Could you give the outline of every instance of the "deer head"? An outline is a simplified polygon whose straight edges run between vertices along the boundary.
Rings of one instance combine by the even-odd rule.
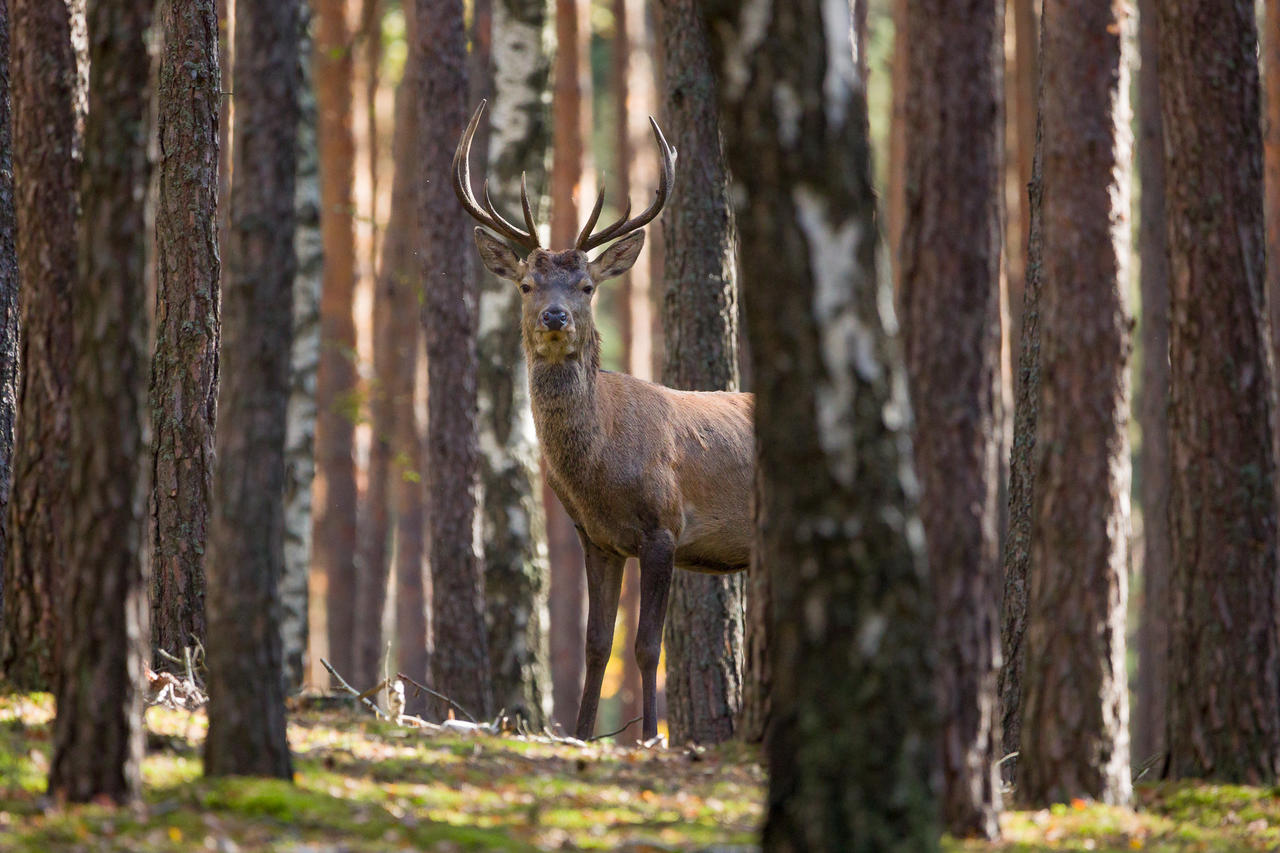
[[[469,148],[487,102],[482,100],[459,143],[453,162],[454,190],[467,212],[484,226],[475,228],[475,239],[483,263],[493,274],[516,283],[522,296],[522,331],[528,357],[553,363],[593,356],[598,342],[591,309],[597,285],[626,272],[634,263],[644,243],[643,227],[656,218],[667,201],[674,179],[676,150],[667,143],[653,117],[649,120],[660,152],[661,173],[655,201],[635,218],[630,218],[630,202],[617,220],[593,234],[605,200],[603,183],[591,213],[573,248],[557,251],[541,248],[523,174],[521,181],[521,199],[525,228],[521,229],[498,212],[490,196],[487,179],[483,185],[483,207],[472,194],[469,164]],[[588,258],[587,252],[610,243],[594,260]]]

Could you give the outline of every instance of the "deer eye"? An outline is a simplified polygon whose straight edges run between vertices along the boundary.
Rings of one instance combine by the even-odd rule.
[[[526,294],[531,291],[531,287],[527,284],[520,284],[520,291]]]
[[[584,294],[590,295],[595,289],[593,285],[588,284],[581,289]]]

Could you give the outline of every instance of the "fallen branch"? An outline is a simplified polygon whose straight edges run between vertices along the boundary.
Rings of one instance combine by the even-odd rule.
[[[351,686],[334,668],[326,659],[320,658],[321,662],[324,667],[338,682],[340,687],[354,697],[372,711],[377,718],[385,718],[385,715],[379,707],[375,703],[362,693]]]
[[[588,738],[586,742],[592,742],[615,736],[623,732],[632,725],[642,720],[642,716],[638,716],[625,724],[620,728],[613,732],[604,734],[596,735]]]
[[[449,697],[430,688],[401,672],[397,672],[397,677],[415,687],[417,691],[424,692],[433,697],[445,702],[451,707],[466,716],[472,724],[478,725],[476,718],[465,709]]]

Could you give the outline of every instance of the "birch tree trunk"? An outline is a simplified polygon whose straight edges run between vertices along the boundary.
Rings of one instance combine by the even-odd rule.
[[[520,299],[515,286],[485,271],[480,274],[479,410],[487,630],[495,703],[539,728],[549,719],[551,694],[547,655],[547,597],[549,574],[543,513],[536,489],[539,482],[538,457],[519,327]],[[546,48],[551,22],[547,0],[494,0],[492,20],[492,61],[495,74],[486,173],[498,208],[509,211],[520,209],[519,182],[525,177],[536,221],[548,210],[542,190],[548,183],[548,149],[551,139],[551,114],[546,99],[552,59]]]
[[[104,798],[120,804],[140,800],[144,733],[142,701],[147,592],[144,460],[148,364],[145,202],[150,170],[147,148],[150,126],[150,59],[146,42],[155,4],[149,0],[89,0],[87,20],[91,36],[89,94],[92,106],[85,127],[78,279],[73,286],[73,346],[69,488],[71,532],[61,600],[62,624],[70,626],[55,681],[56,713],[49,781],[50,795],[74,803]]]
[[[312,485],[316,466],[314,448],[317,415],[316,398],[321,341],[320,306],[322,288],[323,244],[320,226],[320,186],[316,120],[316,99],[311,73],[311,12],[304,4],[300,12],[299,79],[299,116],[297,136],[297,168],[294,206],[297,219],[294,240],[297,267],[292,286],[293,337],[290,361],[290,383],[286,432],[284,568],[280,584],[281,614],[280,628],[286,685],[291,690],[301,687],[310,677],[313,684],[323,684],[328,677],[317,660],[328,655],[323,596],[324,583],[312,583],[313,501]]]
[[[757,385],[756,420],[762,499],[759,507],[761,558],[771,571],[774,616],[771,624],[772,718],[766,747],[770,785],[763,842],[766,850],[938,849],[937,807],[932,788],[934,721],[931,593],[915,511],[905,376],[895,340],[890,281],[876,269],[876,233],[864,81],[857,75],[849,5],[812,1],[753,4],[747,11],[731,0],[713,0],[704,7],[721,74],[722,125],[734,129],[725,139],[742,250],[743,291]]]

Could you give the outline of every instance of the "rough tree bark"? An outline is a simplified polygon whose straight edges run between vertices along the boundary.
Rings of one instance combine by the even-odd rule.
[[[575,192],[585,171],[584,139],[590,128],[590,80],[584,54],[584,33],[589,32],[588,5],[585,0],[555,0],[555,19],[557,50],[554,71],[551,242],[554,247],[572,247],[578,228],[578,207]],[[546,518],[550,570],[549,621],[548,631],[554,721],[567,731],[574,730],[584,675],[585,623],[585,588],[584,557],[572,522],[544,478],[542,495]],[[581,190],[583,199],[588,197],[585,186]]]
[[[512,283],[482,271],[480,286],[479,379],[479,412],[487,630],[495,703],[539,728],[546,723],[550,693],[546,635],[548,567],[542,506],[537,493],[539,481],[538,456],[518,322],[520,297]],[[519,210],[521,175],[526,175],[536,219],[546,210],[547,156],[551,138],[551,114],[545,98],[552,59],[546,48],[550,20],[548,0],[494,0],[492,20],[492,64],[494,80],[486,172],[496,203],[505,211]]]
[[[757,384],[756,424],[763,491],[760,511],[764,564],[770,567],[774,610],[770,639],[773,680],[772,717],[766,749],[771,780],[763,843],[767,850],[937,849],[938,837],[933,771],[932,606],[914,500],[905,377],[892,333],[891,288],[876,267],[876,233],[864,82],[856,75],[849,5],[814,1],[752,4],[749,18],[736,2],[716,0],[704,6],[721,70],[722,124],[735,130],[725,136],[741,244],[743,290]]]
[[[81,802],[104,797],[120,804],[140,799],[144,733],[142,699],[147,597],[144,454],[146,425],[147,348],[145,195],[150,169],[147,156],[150,95],[150,61],[146,41],[154,4],[148,0],[89,0],[87,11],[90,46],[89,112],[85,128],[78,280],[74,288],[69,490],[71,525],[61,600],[62,624],[70,626],[54,682],[57,708],[48,791],[57,799]]]
[[[320,222],[320,190],[315,97],[310,64],[310,10],[305,3],[300,7],[299,34],[299,110],[295,196],[296,225],[294,242],[297,265],[292,287],[293,340],[291,347],[290,391],[286,418],[284,568],[280,583],[282,656],[287,690],[297,690],[307,681],[310,668],[312,684],[324,684],[327,677],[317,659],[327,655],[327,623],[320,617],[312,624],[313,613],[323,617],[323,584],[310,585],[312,545],[312,485],[315,474],[316,385],[321,343],[320,320],[323,262],[323,245]]]
[[[1035,140],[1037,121],[1037,83],[1039,75],[1039,31],[1035,0],[1008,0],[1008,8],[1013,20],[1014,44],[1013,78],[1005,83],[1009,96],[1006,102],[1013,106],[1013,114],[1009,116],[1014,144],[1012,166],[1017,178],[1016,204],[1008,209],[1009,233],[1006,276],[1008,285],[1009,339],[1015,343],[1021,340],[1021,320],[1024,305],[1031,216],[1031,206],[1028,188],[1033,178]]]
[[[226,251],[223,302],[223,342],[218,405],[217,461],[209,541],[207,619],[211,643],[208,650],[209,728],[204,751],[206,775],[256,775],[292,778],[292,768],[285,730],[278,587],[283,568],[285,418],[289,391],[292,295],[296,266],[294,247],[300,0],[237,0],[236,79],[255,82],[237,93],[230,241]]]
[[[1161,110],[1165,140],[1166,211],[1170,258],[1170,425],[1172,562],[1166,775],[1268,784],[1275,780],[1280,758],[1278,611],[1276,462],[1273,430],[1274,400],[1265,295],[1262,150],[1255,8],[1248,0],[1210,4],[1202,0],[1162,0],[1157,5]]]
[[[1004,0],[988,0],[978,5],[941,0],[923,0],[908,9],[909,56],[906,101],[906,197],[900,250],[899,295],[904,314],[905,348],[915,420],[913,454],[922,484],[920,507],[936,606],[937,693],[940,712],[941,813],[944,827],[956,837],[998,837],[996,670],[998,655],[997,597],[1000,586],[997,496],[1000,446],[996,426],[1001,336],[999,307],[1003,145],[1002,94]]]
[[[489,715],[493,701],[484,617],[483,567],[479,550],[477,379],[478,284],[470,251],[459,251],[470,244],[470,229],[453,193],[449,172],[452,158],[466,123],[466,41],[461,0],[414,0],[418,22],[432,21],[434,27],[420,27],[414,38],[422,63],[418,105],[419,115],[433,118],[422,122],[421,167],[418,204],[424,297],[422,312],[429,376],[426,466],[429,521],[429,558],[432,572],[433,686],[476,715]]]
[[[1132,755],[1138,767],[1163,754],[1166,722],[1170,593],[1169,458],[1168,410],[1169,396],[1169,270],[1164,199],[1165,192],[1163,135],[1160,112],[1154,0],[1140,0],[1138,25],[1139,67],[1137,85],[1138,116],[1136,157],[1140,189],[1139,236],[1141,320],[1139,325],[1141,369],[1137,408],[1142,440],[1138,463],[1138,482],[1143,521],[1142,591],[1138,637],[1138,665]]]
[[[1273,347],[1280,346],[1280,295],[1280,0],[1265,0],[1264,25],[1262,44],[1262,62],[1265,75],[1264,140],[1267,246],[1266,254],[1270,260],[1267,267],[1267,288],[1271,310],[1270,322]],[[1280,364],[1280,355],[1273,349],[1273,364]]]
[[[1028,185],[1029,213],[1027,272],[1018,338],[1019,348],[1008,488],[1008,525],[1002,557],[1003,587],[1001,598],[1001,649],[1002,665],[998,675],[1003,753],[1005,757],[1019,750],[1022,720],[1022,688],[1025,665],[1025,642],[1027,609],[1027,578],[1030,559],[1034,486],[1033,467],[1040,402],[1041,369],[1040,352],[1040,298],[1042,283],[1043,221],[1043,122],[1038,117],[1035,135],[1032,178]],[[1004,773],[1009,781],[1016,766],[1006,762]]]
[[[9,524],[12,534],[4,568],[5,610],[0,637],[0,670],[11,685],[24,689],[47,689],[51,686],[63,634],[58,625],[58,608],[69,540],[69,458],[72,343],[71,295],[76,281],[79,204],[77,190],[81,151],[81,128],[86,85],[72,41],[72,32],[83,32],[83,0],[13,0],[13,158],[17,224],[17,256],[26,284],[20,292],[21,359]]]
[[[665,211],[665,270],[668,277],[664,303],[665,363],[662,379],[670,387],[692,390],[738,390],[738,305],[735,240],[728,181],[720,135],[710,47],[705,27],[693,0],[666,0],[658,5],[664,64],[663,99],[665,130],[680,154],[679,177]],[[667,706],[671,742],[718,743],[731,737],[742,697],[743,575],[717,576],[681,572],[673,577],[665,631]]]
[[[1036,439],[1020,756],[1017,769],[1019,797],[1036,806],[1083,796],[1122,805],[1130,798],[1127,679],[1124,667],[1129,527],[1128,374],[1130,316],[1127,307],[1128,143],[1122,7],[1075,0],[1047,0],[1043,15],[1043,184],[1040,405]]]
[[[218,179],[218,133],[221,92],[216,10],[213,0],[179,4],[166,0],[160,4],[161,49],[157,122],[161,155],[156,217],[157,281],[155,312],[155,343],[150,382],[152,476],[149,527],[152,571],[151,646],[180,655],[182,649],[205,641],[204,564],[213,464],[217,382],[219,255],[217,239]]]
[[[7,560],[10,536],[8,512],[11,491],[14,445],[14,426],[17,414],[19,275],[16,245],[16,225],[12,147],[11,85],[9,68],[10,46],[9,0],[0,1],[0,636],[4,631],[4,566]]]
[[[353,188],[355,161],[352,100],[353,55],[346,0],[315,0],[316,25],[312,59],[317,108],[317,134],[321,188],[320,222],[324,249],[320,360],[317,379],[317,415],[315,446],[317,488],[314,499],[313,560],[327,580],[326,605],[330,660],[338,671],[357,683],[364,683],[370,674],[357,671],[358,601],[368,593],[369,577],[357,577],[356,556],[357,495],[354,454],[354,429],[358,414],[355,327],[353,309],[356,272]]]

